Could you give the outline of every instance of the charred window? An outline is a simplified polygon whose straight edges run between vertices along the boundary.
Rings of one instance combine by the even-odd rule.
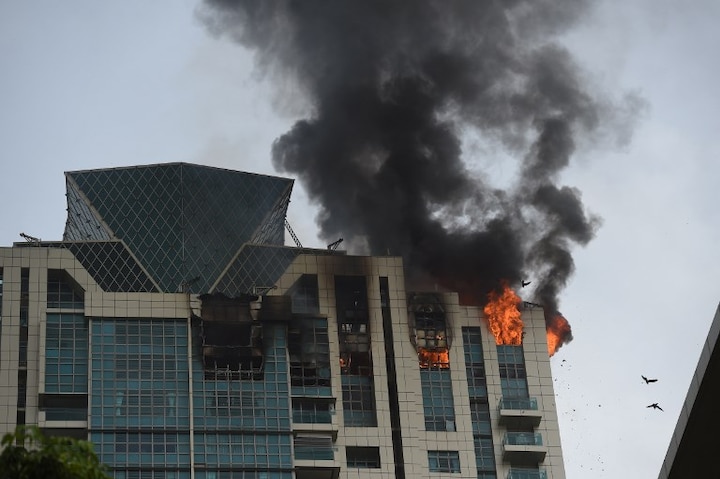
[[[251,302],[258,299],[252,295],[230,298],[217,294],[201,296],[200,338],[202,345],[203,364],[206,379],[262,379],[264,366],[262,324],[254,319],[251,310]]]
[[[408,308],[413,327],[413,340],[417,350],[419,364],[421,369],[446,369],[450,367],[449,360],[449,343],[447,318],[442,304],[438,296],[433,294],[420,294],[416,293],[410,295]]]
[[[327,326],[327,320],[323,318],[306,318],[294,317],[288,331],[288,347],[290,359],[290,366],[291,386],[296,387],[327,387],[331,386],[330,369],[329,340]]]
[[[303,274],[293,285],[288,291],[288,295],[292,298],[292,312],[302,314],[319,314],[319,300],[318,279],[316,274]]]
[[[370,343],[370,329],[366,283],[365,276],[336,276],[335,281],[336,309],[337,313],[343,404],[343,417],[346,426],[375,426],[377,422],[375,407],[372,357]]]

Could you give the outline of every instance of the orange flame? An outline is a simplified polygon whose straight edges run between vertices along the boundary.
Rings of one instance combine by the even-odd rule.
[[[449,351],[446,349],[441,349],[432,351],[422,348],[418,348],[418,357],[420,368],[424,369],[435,368],[445,369],[449,368]]]
[[[551,323],[547,324],[546,331],[547,329],[547,339],[549,356],[553,356],[557,351],[562,343],[563,339],[568,337],[571,333],[571,328],[568,321],[561,314],[557,314]]]
[[[490,292],[488,296],[489,301],[484,308],[484,313],[489,325],[489,328],[494,336],[497,345],[518,345],[522,344],[523,323],[518,306],[522,300],[507,284],[503,284],[503,290],[499,294],[495,291]]]

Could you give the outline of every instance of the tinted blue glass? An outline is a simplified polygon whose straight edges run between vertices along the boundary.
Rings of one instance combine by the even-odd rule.
[[[423,403],[426,430],[433,431],[455,431],[455,420],[451,378],[449,369],[432,370],[430,369],[421,369],[420,372],[422,389]]]
[[[127,467],[140,467],[149,475],[152,468],[177,466],[179,471],[190,465],[189,434],[189,396],[187,326],[186,320],[128,319],[94,318],[91,324],[92,344],[91,437],[101,461],[118,470],[119,475]]]
[[[88,328],[86,319],[82,313],[48,313],[46,323],[46,351],[45,392],[50,393],[86,393],[88,386]]]

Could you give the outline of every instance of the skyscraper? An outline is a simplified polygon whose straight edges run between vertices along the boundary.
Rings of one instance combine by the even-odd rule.
[[[482,308],[461,304],[453,292],[409,290],[400,256],[351,256],[334,245],[318,249],[284,245],[285,221],[293,180],[180,163],[66,173],[68,216],[62,241],[41,241],[32,237],[0,250],[0,410],[4,411],[0,432],[10,431],[17,424],[37,424],[47,433],[89,439],[117,479],[435,478],[564,479],[564,472],[543,309],[531,303],[515,302],[523,325],[517,343],[497,345]]]

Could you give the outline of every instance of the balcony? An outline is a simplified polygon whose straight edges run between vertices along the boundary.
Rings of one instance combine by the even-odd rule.
[[[535,469],[511,468],[506,477],[506,479],[547,479],[547,474],[545,470]]]
[[[547,453],[547,448],[543,445],[541,433],[525,432],[507,432],[503,439],[503,460],[515,464],[531,464],[535,465],[544,460]]]
[[[537,399],[533,397],[528,398],[502,398],[499,403],[499,424],[509,428],[536,428],[540,423],[542,418],[542,414],[538,409]]]
[[[340,468],[337,464],[334,456],[335,448],[333,445],[331,437],[327,436],[296,435],[294,442],[294,451],[295,479],[338,479]]]
[[[334,441],[337,437],[339,427],[334,405],[335,398],[320,398],[294,397],[292,401],[292,409],[293,431],[300,433],[306,432],[315,433],[330,433]]]

